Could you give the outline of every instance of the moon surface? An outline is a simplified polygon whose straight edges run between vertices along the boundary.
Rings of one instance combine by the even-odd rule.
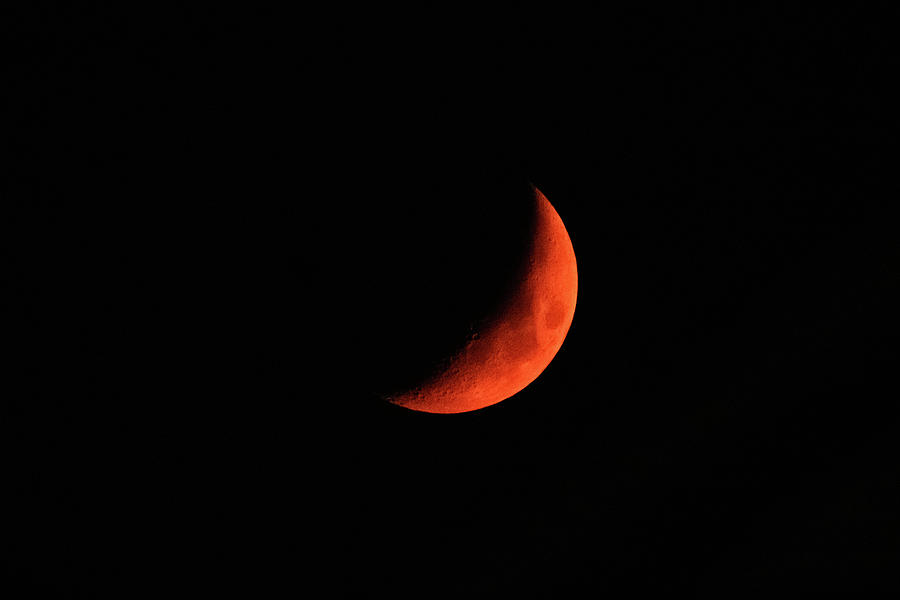
[[[442,368],[413,388],[387,397],[390,402],[413,410],[434,413],[458,413],[476,410],[501,402],[525,388],[543,372],[561,347],[573,319],[577,295],[577,274],[575,253],[567,231],[559,215],[544,195],[533,187],[534,224],[528,250],[522,261],[521,273],[512,289],[496,311],[484,319],[462,349],[442,363]]]

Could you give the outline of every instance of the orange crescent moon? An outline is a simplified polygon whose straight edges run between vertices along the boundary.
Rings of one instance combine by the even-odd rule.
[[[550,363],[562,345],[573,319],[577,295],[577,274],[575,254],[569,235],[559,215],[544,195],[534,187],[534,226],[529,249],[523,263],[523,272],[515,287],[495,313],[487,318],[481,328],[458,353],[451,357],[440,371],[412,389],[386,397],[390,402],[413,410],[434,413],[458,413],[476,410],[501,402],[522,390],[537,378]]]

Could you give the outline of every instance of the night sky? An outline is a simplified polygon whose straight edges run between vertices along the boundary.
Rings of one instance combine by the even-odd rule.
[[[893,110],[879,88],[898,71],[884,17],[858,14],[612,14],[556,20],[543,13],[510,8],[501,15],[282,15],[262,11],[139,15],[53,14],[17,28],[22,46],[11,75],[13,131],[3,207],[15,324],[13,373],[26,383],[6,396],[3,422],[11,497],[8,580],[21,589],[75,597],[286,592],[310,596],[323,580],[334,595],[413,592],[418,596],[538,595],[632,590],[732,592],[897,590],[900,561],[897,382],[900,246],[897,242],[895,148],[887,120]],[[419,414],[380,401],[378,393],[413,382],[470,334],[469,325],[502,299],[527,240],[526,195],[530,183],[547,195],[568,228],[578,262],[579,294],[573,325],[558,355],[534,384],[499,405],[460,415]]]

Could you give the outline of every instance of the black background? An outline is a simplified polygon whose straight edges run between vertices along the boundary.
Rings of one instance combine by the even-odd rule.
[[[223,10],[148,14],[56,13],[11,20],[18,44],[11,70],[4,251],[11,261],[13,372],[26,382],[4,399],[9,491],[9,582],[24,589],[73,595],[291,591],[306,594],[323,580],[336,593],[413,592],[423,597],[515,592],[551,596],[570,590],[683,589],[691,591],[894,590],[899,559],[896,383],[900,250],[896,244],[894,150],[883,84],[897,72],[885,15],[628,13],[564,16],[512,7],[501,14],[284,14]],[[477,412],[448,416],[413,413],[381,402],[375,394],[414,379],[468,333],[468,324],[502,295],[528,230],[521,202],[528,182],[545,192],[569,229],[579,266],[579,302],[566,343],[541,377],[511,400]]]

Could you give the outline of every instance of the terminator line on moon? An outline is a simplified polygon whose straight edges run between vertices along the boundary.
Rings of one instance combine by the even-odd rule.
[[[574,250],[567,231],[559,215],[544,195],[533,187],[534,228],[527,255],[523,257],[521,277],[495,314],[487,316],[481,327],[459,352],[445,361],[442,369],[411,389],[386,397],[390,402],[414,410],[433,413],[458,413],[476,410],[501,402],[522,390],[540,375],[558,352],[569,330],[574,314],[577,295],[577,271]]]

